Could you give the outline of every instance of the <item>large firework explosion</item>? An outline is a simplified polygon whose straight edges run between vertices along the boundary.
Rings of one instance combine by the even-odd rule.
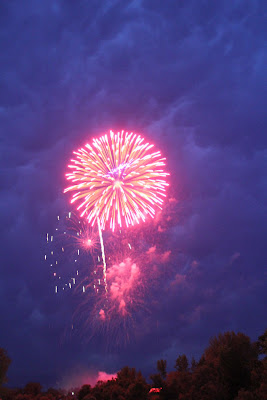
[[[155,207],[161,208],[168,184],[165,179],[168,174],[163,170],[165,158],[162,159],[160,151],[152,152],[153,144],[145,143],[143,138],[139,135],[122,131],[115,134],[112,132],[92,141],[92,145],[88,144],[74,153],[76,157],[68,167],[73,170],[65,176],[74,184],[66,188],[64,192],[74,191],[71,202],[79,202],[77,209],[81,211],[81,216],[85,215],[92,227],[97,220],[102,231],[108,222],[113,232],[116,226],[122,227],[125,223],[127,227],[147,218],[147,214],[153,218],[155,214]]]
[[[124,342],[127,342],[138,318],[146,308],[144,302],[144,296],[150,274],[148,272],[151,255],[146,251],[142,252],[144,242],[140,235],[137,239],[127,228],[146,220],[147,216],[154,218],[156,209],[160,210],[166,195],[165,191],[168,184],[166,180],[168,173],[164,172],[165,159],[161,156],[160,152],[151,150],[154,146],[148,143],[139,135],[122,131],[115,134],[112,131],[75,152],[76,157],[68,167],[73,171],[67,174],[67,179],[72,182],[72,186],[67,187],[64,192],[73,191],[71,203],[78,202],[77,209],[81,217],[69,218],[68,234],[79,256],[81,250],[90,250],[90,260],[85,260],[86,267],[81,266],[82,273],[75,284],[74,292],[80,299],[78,306],[72,317],[72,326],[83,326],[82,333],[88,332],[88,338],[103,332],[105,336],[114,337],[113,344],[121,344],[119,332],[123,331]],[[107,225],[113,231],[105,234],[105,245],[108,257],[106,257],[102,232]],[[96,241],[96,231],[98,227],[99,241]],[[101,247],[102,261],[98,252]]]

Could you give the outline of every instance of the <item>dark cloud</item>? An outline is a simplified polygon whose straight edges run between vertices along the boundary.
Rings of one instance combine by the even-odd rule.
[[[0,346],[7,349],[13,361],[9,375],[11,385],[22,385],[31,380],[37,380],[46,385],[60,381],[79,365],[86,371],[93,369],[112,373],[128,363],[150,373],[155,360],[166,357],[171,364],[179,353],[198,356],[203,350],[210,336],[229,329],[241,330],[255,338],[264,330],[266,294],[264,290],[266,251],[266,128],[264,80],[266,57],[264,50],[264,1],[158,1],[154,0],[112,1],[32,1],[25,2],[14,1],[0,4],[1,71],[0,79],[1,247],[0,313],[1,317]],[[171,173],[170,200],[154,224],[143,229],[146,235],[154,231],[154,238],[144,238],[145,251],[150,252],[155,278],[148,292],[149,314],[136,329],[136,341],[120,352],[105,353],[99,345],[81,343],[78,337],[67,339],[64,335],[74,304],[70,297],[54,296],[50,274],[43,262],[45,233],[55,229],[55,217],[67,209],[67,199],[61,194],[65,184],[64,172],[72,151],[109,128],[140,131],[159,148],[167,158],[167,167]]]

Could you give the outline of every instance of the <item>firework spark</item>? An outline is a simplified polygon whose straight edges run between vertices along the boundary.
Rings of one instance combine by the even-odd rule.
[[[65,176],[74,184],[66,188],[64,192],[74,191],[71,202],[79,202],[77,209],[81,211],[81,216],[85,215],[92,227],[99,220],[100,227],[103,231],[107,223],[113,232],[117,226],[132,225],[146,219],[149,214],[153,219],[155,213],[155,207],[161,208],[168,184],[165,179],[168,174],[163,170],[165,158],[162,159],[160,151],[152,152],[153,144],[145,143],[143,138],[139,135],[122,131],[115,134],[110,130],[110,135],[106,134],[98,139],[93,139],[92,145],[89,144],[75,152],[76,159],[71,160],[72,164],[68,166],[72,171]]]

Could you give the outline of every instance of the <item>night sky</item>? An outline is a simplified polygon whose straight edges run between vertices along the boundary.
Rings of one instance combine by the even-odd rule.
[[[266,329],[267,198],[267,148],[266,93],[264,89],[265,40],[264,1],[231,0],[227,1],[198,0],[176,1],[144,0],[120,1],[12,0],[0,3],[1,70],[0,77],[1,246],[0,261],[0,346],[6,349],[12,361],[8,374],[10,386],[22,386],[29,381],[38,381],[45,386],[80,384],[88,377],[97,376],[98,372],[114,373],[125,365],[140,368],[146,376],[155,371],[156,359],[167,359],[169,370],[180,353],[199,358],[211,336],[229,330],[245,332],[254,340]],[[157,271],[153,284],[145,291],[144,302],[147,310],[126,347],[107,349],[104,337],[86,341],[80,333],[68,335],[69,317],[76,300],[68,294],[56,296],[49,268],[44,261],[45,234],[54,232],[57,216],[68,209],[69,197],[64,195],[66,167],[73,151],[110,129],[139,132],[159,148],[167,159],[166,169],[170,172],[168,195],[160,223],[148,221],[145,228],[151,232],[147,245],[150,252],[157,251],[157,266],[152,257],[150,274]]]

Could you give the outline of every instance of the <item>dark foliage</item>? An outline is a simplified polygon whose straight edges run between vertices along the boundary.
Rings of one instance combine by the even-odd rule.
[[[0,348],[0,385],[7,382],[7,379],[6,374],[11,361],[7,354],[6,350],[5,350],[2,348]]]
[[[193,359],[190,366],[186,355],[178,355],[173,371],[167,372],[167,361],[162,359],[157,361],[157,373],[151,375],[152,384],[148,385],[143,375],[134,368],[124,367],[118,373],[116,378],[105,382],[100,381],[93,387],[87,384],[76,390],[74,395],[50,388],[45,392],[41,392],[41,384],[30,382],[22,389],[9,389],[0,385],[0,400],[7,400],[132,400],[224,400],[267,400],[267,331],[259,337],[257,343],[252,343],[249,337],[241,333],[227,332],[211,339],[209,344],[198,362]],[[6,374],[10,361],[4,349],[0,349],[0,367],[2,383],[6,380]]]
[[[256,343],[258,347],[259,354],[265,355],[265,359],[267,356],[267,329],[266,329],[263,335],[261,335],[258,339],[257,343]]]
[[[84,398],[88,398],[89,396],[88,397],[89,393],[91,396],[92,391],[91,389],[91,385],[87,384],[86,384],[82,386],[78,394],[78,400],[83,400]]]
[[[41,387],[40,383],[33,382],[29,382],[25,387],[24,389],[24,393],[28,395],[35,396],[36,396],[41,393],[41,391],[42,387]]]

